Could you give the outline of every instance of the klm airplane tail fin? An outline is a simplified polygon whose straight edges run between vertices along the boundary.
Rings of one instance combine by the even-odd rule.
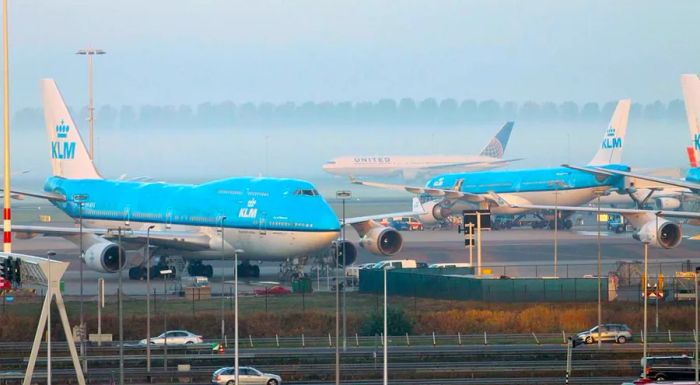
[[[501,159],[503,156],[512,130],[514,125],[514,121],[508,121],[483,149],[480,154],[482,156],[486,156]]]
[[[693,157],[696,161],[700,158],[700,78],[695,74],[685,74],[681,76],[681,81],[686,111],[692,146],[688,148],[688,154]]]
[[[50,145],[50,156],[53,175],[71,179],[98,179],[102,178],[96,169],[77,128],[54,80],[50,79],[41,79],[41,85],[46,129]]]
[[[593,158],[588,164],[592,166],[598,166],[610,164],[619,164],[622,160],[623,148],[628,122],[629,113],[631,105],[631,99],[624,99],[619,101],[611,119],[604,133],[603,139],[597,152]]]

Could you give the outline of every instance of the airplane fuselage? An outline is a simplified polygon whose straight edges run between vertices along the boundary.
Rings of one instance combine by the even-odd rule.
[[[323,166],[323,170],[331,174],[343,176],[371,176],[378,177],[401,176],[410,179],[420,175],[429,175],[442,174],[448,172],[459,172],[487,170],[502,167],[506,164],[499,159],[486,156],[402,156],[377,155],[375,156],[355,156],[339,157],[327,162]]]
[[[66,202],[52,202],[59,208],[74,219],[82,218],[85,225],[99,226],[114,229],[144,229],[153,223],[159,229],[196,232],[210,236],[211,244],[207,250],[173,250],[173,255],[206,259],[224,255],[231,256],[234,249],[243,249],[245,259],[268,260],[280,260],[317,253],[328,247],[338,237],[339,225],[337,217],[325,200],[318,194],[313,185],[305,181],[290,179],[240,177],[219,180],[201,184],[177,184],[95,179],[66,179],[58,177],[49,177],[46,182],[44,191],[61,194],[68,198]],[[223,227],[223,249],[220,232]]]
[[[586,172],[563,167],[551,168],[493,171],[469,173],[460,173],[441,175],[431,179],[426,184],[426,188],[447,189],[458,189],[463,192],[473,194],[486,194],[495,193],[512,204],[555,205],[578,206],[589,202],[601,194],[612,188],[620,190],[624,187],[624,178],[619,176],[608,176],[596,175]],[[492,205],[492,212],[498,214],[514,214],[528,210],[512,208],[505,205]],[[604,166],[622,170],[628,170],[628,166],[618,165]]]

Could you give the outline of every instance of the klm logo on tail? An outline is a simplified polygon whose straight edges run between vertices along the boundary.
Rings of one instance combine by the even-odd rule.
[[[613,149],[622,148],[622,138],[616,136],[616,129],[611,126],[606,132],[606,136],[603,140],[601,147],[603,149]]]
[[[693,138],[694,145],[694,149],[700,151],[700,134],[694,134],[694,140]]]
[[[55,130],[58,141],[51,141],[51,157],[54,159],[74,159],[75,153],[76,144],[74,141],[68,142],[63,140],[67,139],[70,128],[66,123],[62,120],[60,124],[56,125]]]

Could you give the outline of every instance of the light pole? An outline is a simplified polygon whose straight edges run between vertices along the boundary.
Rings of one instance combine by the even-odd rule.
[[[699,324],[698,315],[698,275],[700,271],[700,266],[696,266],[695,271],[694,281],[695,293],[695,339],[694,343],[695,347],[694,361],[695,365],[695,384],[698,385],[700,384],[700,376],[699,361],[698,354],[699,356],[698,331]]]
[[[384,282],[384,287],[383,322],[384,339],[383,344],[383,385],[388,385],[388,337],[387,296],[387,275],[388,265],[383,268]]]
[[[597,340],[599,350],[602,346],[601,336],[602,320],[602,283],[601,279],[602,271],[601,237],[600,216],[601,204],[600,199],[601,195],[599,192],[597,195],[597,214],[596,218],[597,230],[597,306],[598,326],[597,330],[598,332],[598,336]]]
[[[647,314],[648,308],[648,292],[647,288],[648,284],[648,252],[649,240],[644,240],[644,283],[643,287],[644,293],[643,297],[644,301],[643,316],[643,359],[644,363],[643,368],[643,373],[647,374],[647,338],[648,318]]]
[[[76,52],[77,55],[83,55],[87,56],[88,64],[88,93],[89,97],[88,106],[89,139],[89,155],[91,160],[94,160],[94,137],[93,133],[94,119],[93,92],[93,55],[102,55],[106,54],[105,50],[89,48],[87,49],[83,49]]]
[[[336,246],[336,347],[336,365],[335,369],[336,381],[335,380],[336,385],[340,384],[340,355],[339,348],[340,310],[340,285],[341,281],[339,276],[340,272],[340,261],[341,255],[343,260],[343,267],[344,281],[346,260],[345,253],[345,233],[344,229],[345,225],[345,200],[353,195],[350,190],[341,190],[336,192],[336,198],[342,200],[342,210],[343,220],[341,226],[341,249],[339,253]],[[343,349],[346,350],[345,331],[345,292],[343,295]],[[343,285],[343,290],[347,289]]]
[[[151,259],[150,248],[150,232],[156,225],[149,225],[147,229],[145,257],[146,263],[147,285],[146,303],[147,307],[146,343],[147,363],[147,376],[150,383],[151,363],[151,342],[150,344],[151,332],[150,297],[151,288],[150,257]]]
[[[163,301],[162,310],[164,322],[164,372],[167,372],[168,348],[168,343],[167,339],[168,335],[167,328],[167,310],[165,305],[167,297],[167,280],[170,274],[172,274],[172,270],[168,268],[169,269],[160,270],[160,273],[163,279],[163,285],[164,283],[163,292]]]
[[[244,253],[244,250],[240,249],[234,249],[234,363],[235,385],[239,385],[239,326],[238,289],[238,253]]]
[[[51,313],[50,309],[47,313],[47,378],[47,385],[51,385],[52,381],[51,348]],[[47,251],[48,267],[48,279],[49,283],[47,289],[47,296],[50,300],[52,298],[51,287],[52,289],[53,281],[51,271],[51,258],[57,254],[52,251]]]
[[[79,194],[81,195],[74,195],[73,199],[78,202],[79,210],[79,248],[80,246],[79,263],[80,289],[80,315],[79,319],[81,335],[80,344],[83,372],[87,374],[87,361],[85,355],[85,346],[83,330],[84,330],[84,315],[83,308],[84,302],[83,298],[84,294],[84,281],[83,277],[84,271],[84,265],[83,226],[83,210],[84,200],[88,197],[85,195]]]
[[[124,360],[123,337],[123,312],[122,291],[123,287],[122,284],[123,252],[121,240],[121,226],[118,229],[118,257],[119,261],[118,278],[118,304],[119,322],[118,320],[119,328],[119,357],[120,385],[124,385]]]
[[[559,220],[558,199],[558,191],[559,187],[563,187],[565,185],[561,180],[553,182],[555,189],[555,195],[554,226],[554,277],[558,277],[558,224]]]
[[[221,280],[221,302],[220,306],[221,326],[221,334],[220,343],[222,347],[225,340],[225,324],[224,309],[225,305],[224,296],[224,285],[225,277],[224,273],[225,261],[224,250],[225,250],[224,227],[224,221],[226,220],[226,216],[221,216],[221,223],[220,227],[221,237],[221,259],[222,263]]]

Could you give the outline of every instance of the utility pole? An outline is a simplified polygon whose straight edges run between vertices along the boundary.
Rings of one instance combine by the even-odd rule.
[[[107,53],[103,50],[99,49],[88,48],[76,52],[77,55],[83,55],[87,56],[88,64],[88,112],[89,134],[89,156],[91,160],[94,160],[94,116],[93,93],[93,55],[103,55]]]

